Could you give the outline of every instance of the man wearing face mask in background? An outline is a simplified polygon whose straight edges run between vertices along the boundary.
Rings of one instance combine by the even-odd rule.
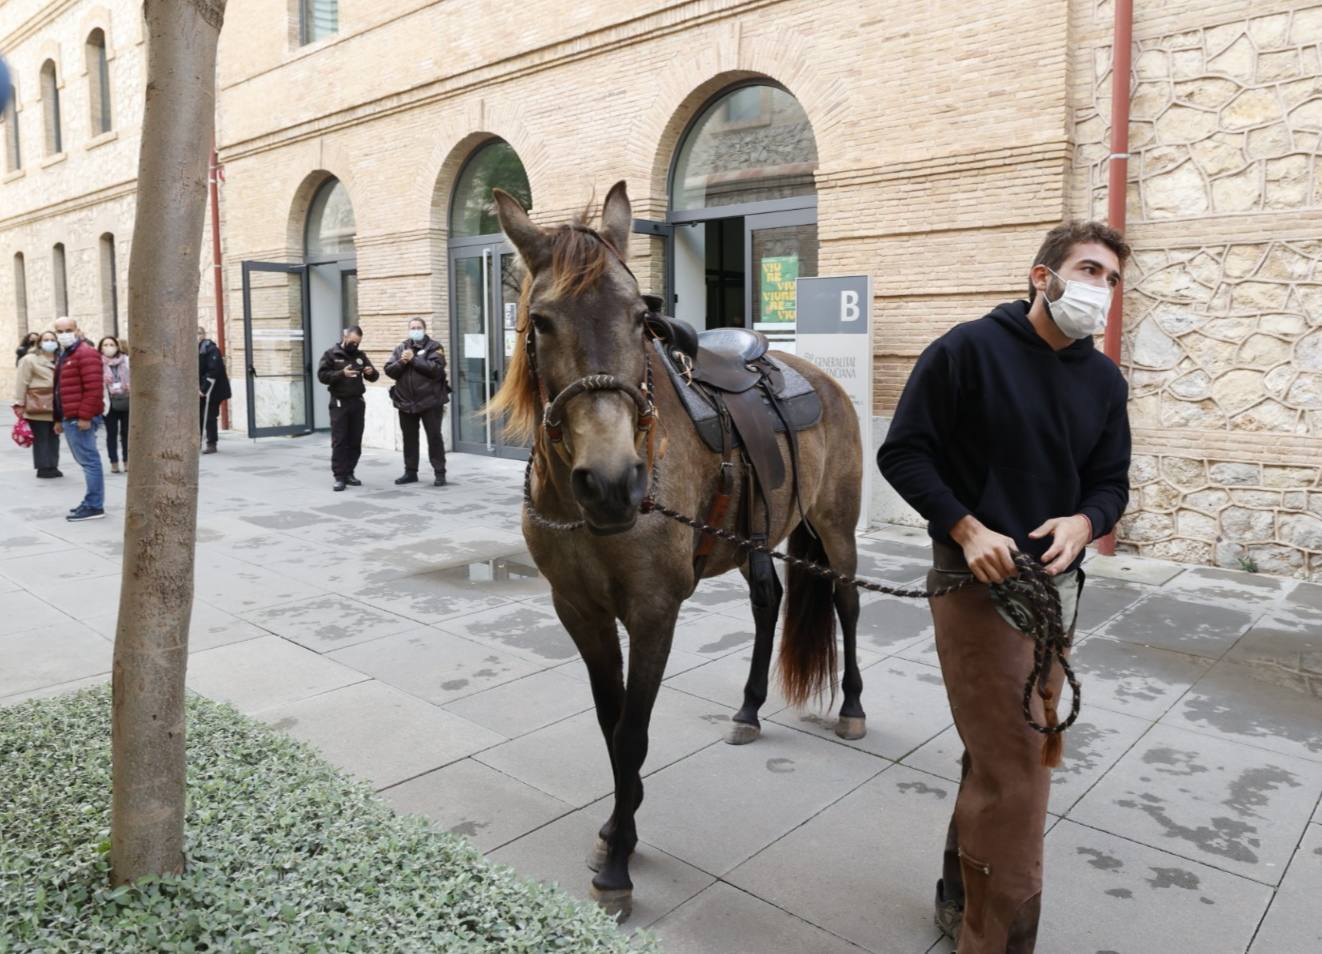
[[[1130,249],[1119,234],[1101,223],[1072,223],[1057,227],[1046,236],[1030,271],[1029,300],[1001,304],[985,317],[955,327],[922,352],[902,395],[877,461],[885,478],[927,521],[935,555],[929,590],[973,576],[982,583],[1000,582],[1017,574],[1012,555],[1016,550],[1036,557],[1056,579],[1065,625],[1072,639],[1085,545],[1110,531],[1127,506],[1130,450],[1126,381],[1114,363],[1094,347],[1093,336],[1104,332],[1108,309]],[[931,602],[938,654],[954,721],[965,749],[960,786],[936,892],[936,925],[958,941],[958,954],[1028,954],[1034,950],[1041,902],[1043,840],[1050,780],[1041,736],[1027,725],[1022,712],[1023,683],[1033,667],[1033,643],[1003,616],[986,586],[972,586]],[[1060,700],[1062,674],[1056,667],[1049,684],[1053,708]],[[1034,720],[1046,725],[1044,706],[1034,694]]]
[[[318,378],[329,389],[332,451],[333,490],[339,492],[350,486],[360,486],[361,482],[355,475],[356,465],[360,458],[365,418],[365,381],[374,382],[380,377],[368,356],[360,351],[363,330],[357,325],[344,329],[342,341],[325,352],[319,363]]]
[[[420,423],[426,434],[429,457],[434,473],[434,486],[446,486],[446,466],[445,447],[442,431],[444,408],[450,397],[444,349],[440,343],[428,337],[425,322],[419,317],[409,322],[409,337],[396,347],[384,367],[385,374],[397,382],[388,392],[398,412],[403,438],[405,471],[395,484],[416,483],[419,460],[418,428]]]
[[[205,328],[198,326],[199,396],[199,408],[200,428],[204,433],[205,441],[204,454],[217,453],[218,431],[218,419],[221,403],[233,397],[223,357],[217,344],[206,337]]]
[[[104,410],[104,382],[101,355],[82,338],[76,322],[68,317],[60,317],[53,323],[60,350],[54,373],[55,434],[63,433],[73,456],[84,472],[86,487],[85,498],[65,518],[71,522],[104,518],[104,478],[96,435]]]

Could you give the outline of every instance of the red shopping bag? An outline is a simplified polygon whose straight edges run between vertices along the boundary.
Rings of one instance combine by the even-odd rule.
[[[24,448],[31,447],[34,441],[33,433],[29,424],[26,419],[19,418],[14,425],[11,432],[11,438],[17,445]]]

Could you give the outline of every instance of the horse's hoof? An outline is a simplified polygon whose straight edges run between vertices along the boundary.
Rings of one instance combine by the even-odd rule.
[[[628,919],[632,910],[632,889],[599,889],[593,884],[590,890],[590,897],[609,915],[615,918],[621,924]]]
[[[586,859],[586,864],[589,870],[598,873],[605,864],[608,851],[608,845],[604,838],[597,836],[596,840],[593,847],[589,852]]]
[[[730,745],[744,745],[752,742],[760,737],[760,726],[742,722],[733,722],[724,740]]]
[[[834,730],[836,735],[842,739],[852,741],[862,739],[866,734],[866,717],[854,717],[840,716]]]

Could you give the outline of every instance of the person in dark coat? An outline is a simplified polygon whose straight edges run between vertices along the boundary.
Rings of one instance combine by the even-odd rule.
[[[450,394],[444,348],[436,341],[428,337],[423,319],[414,317],[409,324],[409,337],[395,348],[384,368],[385,374],[397,382],[390,390],[390,398],[398,411],[404,446],[404,474],[394,482],[400,484],[416,482],[419,457],[418,429],[420,423],[426,434],[430,461],[433,468],[435,486],[446,486],[446,458],[442,429],[444,410]]]
[[[56,320],[54,327],[60,349],[54,375],[55,433],[64,435],[72,455],[85,472],[86,492],[83,501],[68,514],[67,521],[76,522],[104,517],[104,479],[96,432],[102,423],[104,410],[104,382],[101,356],[82,336],[74,319],[64,316]]]
[[[363,329],[355,325],[344,330],[341,342],[328,349],[321,358],[318,370],[318,380],[327,386],[329,391],[332,444],[331,462],[334,481],[333,490],[339,492],[350,486],[360,486],[361,482],[355,475],[356,465],[360,458],[365,418],[365,381],[374,382],[381,376],[368,356],[360,350]]]
[[[16,351],[16,367],[28,353],[38,349],[40,334],[37,332],[29,332],[21,338]]]
[[[231,387],[222,355],[216,343],[206,336],[205,329],[199,326],[198,331],[199,391],[199,409],[200,427],[205,430],[206,445],[203,454],[217,453],[218,419],[221,403],[232,398]]]

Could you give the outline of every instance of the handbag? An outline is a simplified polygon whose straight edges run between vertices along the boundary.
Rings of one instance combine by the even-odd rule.
[[[24,412],[26,416],[41,414],[54,414],[54,389],[50,387],[38,387],[36,388],[28,388],[25,395]]]
[[[23,418],[19,418],[11,429],[11,439],[20,447],[30,447],[34,442],[34,436],[30,425],[27,420]]]
[[[117,412],[126,412],[129,410],[130,398],[128,394],[114,394],[110,396],[109,406],[111,410]]]

